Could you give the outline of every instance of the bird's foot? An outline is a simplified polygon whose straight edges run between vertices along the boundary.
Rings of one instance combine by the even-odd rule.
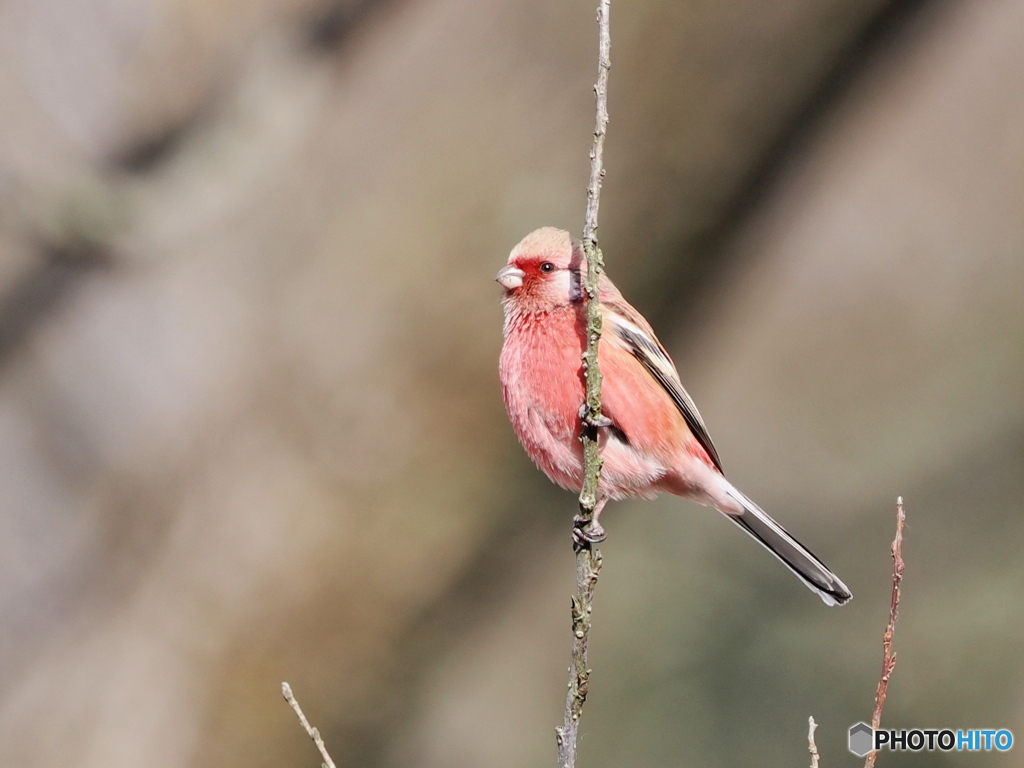
[[[583,549],[588,549],[594,544],[600,543],[605,540],[607,535],[605,530],[596,519],[589,520],[580,515],[574,516],[573,527],[574,550],[578,552]]]
[[[612,420],[602,415],[598,418],[592,418],[589,414],[589,408],[585,402],[579,409],[579,416],[584,425],[592,429],[605,428],[612,426],[613,424]]]

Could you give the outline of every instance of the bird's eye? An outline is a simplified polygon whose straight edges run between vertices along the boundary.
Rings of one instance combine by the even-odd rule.
[[[539,268],[542,273],[550,273],[555,270],[555,265],[551,262],[542,262]]]

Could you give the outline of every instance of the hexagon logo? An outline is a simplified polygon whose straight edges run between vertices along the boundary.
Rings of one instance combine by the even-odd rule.
[[[850,727],[848,734],[848,748],[850,752],[859,757],[865,757],[873,748],[873,729],[867,724],[863,722],[859,722]]]

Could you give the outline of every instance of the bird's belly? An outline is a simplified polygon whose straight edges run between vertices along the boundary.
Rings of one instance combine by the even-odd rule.
[[[579,411],[584,393],[582,387],[578,388],[577,397],[553,407],[549,389],[525,386],[507,394],[506,403],[510,419],[523,447],[534,462],[552,480],[562,487],[579,492],[584,474]],[[649,455],[637,450],[613,431],[601,429],[599,442],[603,465],[599,488],[601,495],[614,500],[629,497],[653,498],[657,493],[656,485],[666,472],[664,465]]]
[[[568,327],[554,337],[532,327],[503,351],[500,368],[505,404],[512,425],[522,445],[535,464],[553,481],[563,487],[578,492],[582,486],[583,468],[580,410],[586,392],[581,361],[582,346],[558,344],[555,339],[578,338]],[[630,497],[654,497],[660,489],[656,486],[666,473],[666,467],[653,453],[631,443],[621,431],[601,429],[599,439],[604,463],[598,492],[611,499]]]
[[[578,411],[583,399],[583,387],[566,360],[562,365],[542,365],[535,361],[523,360],[515,376],[503,376],[504,399],[509,418],[521,443],[531,458],[553,481],[566,488],[579,490],[582,482],[582,448],[579,441],[580,427]]]

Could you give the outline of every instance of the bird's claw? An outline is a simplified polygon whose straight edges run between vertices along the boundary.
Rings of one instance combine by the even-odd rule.
[[[594,544],[604,541],[607,535],[605,530],[596,519],[589,520],[582,516],[578,515],[574,517],[573,528],[574,549],[578,551],[582,549],[588,549]]]
[[[605,428],[612,426],[613,424],[612,420],[602,415],[596,419],[591,417],[589,413],[589,408],[585,402],[579,409],[579,417],[584,425],[592,429]]]

